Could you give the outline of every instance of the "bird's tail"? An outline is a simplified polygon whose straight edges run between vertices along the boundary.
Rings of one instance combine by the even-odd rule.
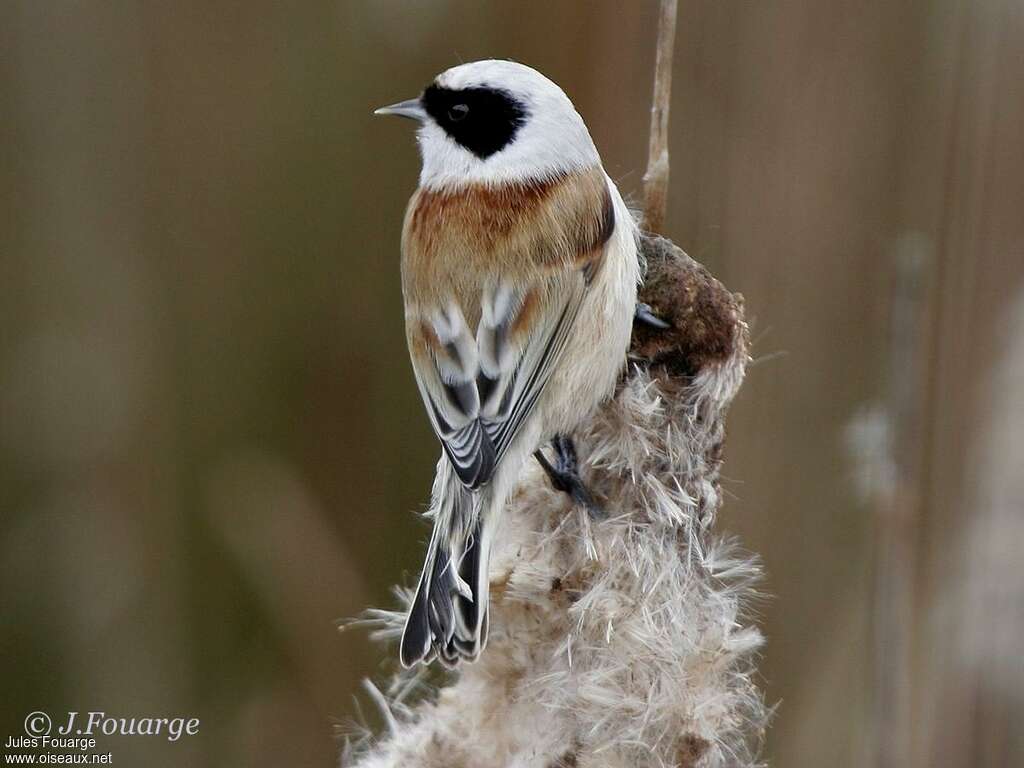
[[[407,668],[419,662],[429,663],[437,656],[445,666],[455,666],[461,659],[476,660],[486,643],[488,627],[488,561],[490,541],[489,489],[470,491],[463,486],[451,471],[446,457],[442,457],[435,482],[433,503],[435,522],[415,597],[410,606],[401,642],[400,660]]]

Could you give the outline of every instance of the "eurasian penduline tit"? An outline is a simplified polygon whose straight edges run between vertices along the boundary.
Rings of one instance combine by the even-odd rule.
[[[534,69],[511,61],[487,60],[460,65],[441,73],[417,98],[376,111],[416,119],[422,163],[419,186],[408,204],[402,235],[402,274],[407,340],[416,380],[431,423],[443,447],[432,491],[433,532],[401,642],[400,658],[405,667],[439,658],[446,666],[477,658],[486,642],[488,627],[488,552],[503,506],[531,455],[537,456],[556,486],[585,506],[594,506],[576,471],[575,450],[568,435],[611,395],[626,359],[639,281],[636,223],[606,172],[584,122],[562,89]],[[539,449],[550,441],[556,450],[553,466]]]

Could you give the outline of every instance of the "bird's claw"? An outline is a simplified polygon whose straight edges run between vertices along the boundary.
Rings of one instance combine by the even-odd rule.
[[[672,327],[670,324],[656,315],[648,304],[639,302],[636,305],[634,314],[635,320],[639,321],[650,327],[660,330],[666,330]]]
[[[554,467],[539,449],[534,453],[535,457],[547,474],[554,488],[567,494],[578,504],[586,509],[592,518],[603,518],[604,513],[600,506],[596,503],[579,475],[578,459],[574,443],[570,438],[558,434],[552,441],[556,459]]]

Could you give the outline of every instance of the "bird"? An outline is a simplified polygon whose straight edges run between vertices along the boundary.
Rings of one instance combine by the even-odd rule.
[[[626,361],[634,314],[655,324],[658,320],[636,304],[640,273],[637,223],[605,169],[584,121],[563,89],[538,71],[515,61],[492,59],[460,64],[441,73],[415,98],[375,110],[376,114],[406,117],[418,122],[417,137],[422,163],[418,186],[407,206],[401,238],[401,276],[407,343],[415,379],[432,428],[441,444],[429,509],[433,526],[415,596],[409,604],[398,655],[405,668],[438,660],[447,667],[477,660],[488,639],[489,554],[507,498],[533,456],[541,464],[554,487],[596,515],[602,511],[580,478],[573,433],[613,392]]]

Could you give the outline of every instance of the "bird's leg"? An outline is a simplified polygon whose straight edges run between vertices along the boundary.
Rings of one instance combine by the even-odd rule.
[[[554,467],[539,449],[533,454],[545,471],[555,489],[566,493],[577,503],[586,508],[593,517],[603,517],[603,511],[594,501],[579,475],[577,452],[572,439],[563,435],[556,435],[552,441],[556,459]]]
[[[634,319],[650,327],[660,330],[670,329],[671,325],[656,315],[647,303],[637,302],[635,308]]]

